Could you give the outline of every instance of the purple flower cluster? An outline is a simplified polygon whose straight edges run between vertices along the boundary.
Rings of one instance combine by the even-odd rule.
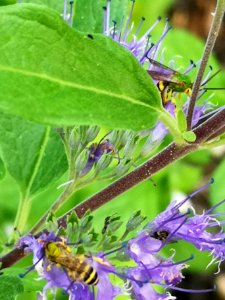
[[[217,214],[213,212],[223,201],[200,215],[194,213],[193,209],[189,209],[185,212],[181,212],[180,209],[184,203],[209,186],[210,182],[196,191],[180,202],[173,201],[164,212],[160,214],[133,238],[128,241],[123,242],[120,248],[107,253],[102,252],[94,255],[82,256],[80,266],[68,264],[68,257],[71,262],[78,257],[76,254],[72,254],[72,250],[68,247],[65,239],[61,237],[57,237],[54,233],[44,234],[37,239],[32,236],[23,237],[20,241],[20,246],[23,246],[27,252],[33,252],[33,260],[34,266],[30,269],[26,273],[35,268],[38,272],[39,276],[48,282],[41,293],[42,299],[46,299],[46,290],[61,288],[69,295],[69,299],[98,299],[112,300],[119,295],[129,295],[138,300],[147,300],[176,299],[167,291],[172,290],[183,290],[176,286],[183,280],[182,270],[187,267],[186,262],[191,260],[194,257],[187,258],[179,262],[175,262],[175,252],[169,257],[162,256],[161,251],[163,247],[168,246],[173,242],[178,242],[182,240],[192,244],[201,251],[208,251],[212,256],[212,262],[218,259],[218,264],[225,259],[225,234],[222,230],[223,222],[219,222]],[[129,265],[127,266],[114,266],[109,257],[121,250]],[[85,279],[74,275],[82,273],[78,270],[82,264],[87,274],[87,279],[92,273],[96,273],[97,280],[92,284],[86,282]],[[63,252],[58,249],[54,250],[51,257],[46,251],[48,242],[55,244],[59,242],[64,244],[67,249]],[[213,289],[208,290],[187,290],[190,292],[196,293],[213,291]],[[159,293],[155,288],[157,285],[163,288],[164,292]],[[112,283],[112,275],[116,276],[118,280],[116,284]]]

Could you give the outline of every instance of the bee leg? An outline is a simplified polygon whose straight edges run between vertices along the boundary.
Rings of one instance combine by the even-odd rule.
[[[161,96],[163,105],[165,105],[168,101],[168,95],[165,89],[161,91]]]

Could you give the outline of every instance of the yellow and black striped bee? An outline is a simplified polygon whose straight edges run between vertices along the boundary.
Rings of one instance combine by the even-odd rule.
[[[89,285],[96,285],[98,282],[98,275],[97,273],[87,260],[87,256],[83,255],[77,255],[73,254],[71,248],[66,245],[64,240],[58,241],[53,242],[53,241],[45,243],[44,246],[45,255],[49,262],[55,264],[56,266],[64,268],[68,275],[71,280],[75,282],[82,282]]]

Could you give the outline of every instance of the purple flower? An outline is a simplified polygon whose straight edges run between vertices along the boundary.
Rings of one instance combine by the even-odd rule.
[[[160,214],[151,222],[147,225],[146,229],[149,234],[163,230],[168,232],[168,237],[166,242],[169,242],[171,240],[184,240],[196,246],[199,250],[204,251],[209,251],[212,255],[214,257],[212,261],[217,260],[221,261],[225,259],[225,234],[222,230],[223,221],[221,223],[217,218],[219,214],[213,213],[213,210],[224,201],[215,206],[210,209],[205,211],[201,215],[195,214],[192,208],[188,210],[184,213],[180,212],[180,209],[185,202],[193,197],[198,193],[209,186],[213,181],[212,181],[208,184],[207,184],[187,197],[187,198],[182,201],[178,203],[174,201],[169,205],[165,211]],[[215,229],[219,227],[218,226],[222,229],[216,232],[209,229]],[[162,245],[160,248],[166,243],[162,241]],[[193,214],[191,217],[191,212]]]
[[[115,272],[114,267],[103,257],[102,253],[92,257],[85,257],[81,262],[79,263],[84,264],[84,259],[86,268],[90,265],[89,270],[94,270],[98,279],[96,286],[97,291],[97,295],[95,298],[93,288],[84,282],[85,280],[80,281],[78,280],[73,280],[71,274],[73,275],[77,270],[72,268],[67,264],[63,265],[56,261],[52,258],[46,254],[46,246],[49,243],[65,243],[64,239],[56,237],[54,233],[47,234],[49,235],[44,234],[38,239],[36,239],[32,236],[28,236],[20,239],[19,246],[25,246],[25,251],[29,252],[33,252],[33,266],[23,275],[20,277],[24,277],[27,273],[35,268],[41,278],[45,279],[48,282],[40,294],[43,300],[47,299],[46,296],[46,292],[50,289],[54,291],[58,288],[62,288],[69,296],[71,300],[85,299],[90,300],[99,300],[103,299],[108,300],[112,299],[122,292],[121,288],[112,285],[109,278],[109,274]],[[70,260],[77,256],[70,254],[71,249],[67,248],[66,253],[70,255]],[[65,253],[59,253],[59,255],[64,255]],[[64,257],[65,261],[68,257],[68,256]],[[58,251],[57,247],[54,251]]]

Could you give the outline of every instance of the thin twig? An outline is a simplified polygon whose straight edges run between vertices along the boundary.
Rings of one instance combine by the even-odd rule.
[[[187,114],[187,130],[191,130],[192,126],[192,119],[196,101],[201,84],[205,69],[207,65],[209,58],[210,55],[214,47],[215,42],[219,33],[219,29],[220,29],[224,13],[225,7],[225,0],[217,0],[217,4],[216,9],[211,27],[209,33],[206,43],[203,55],[199,69],[193,87]]]
[[[126,175],[101,191],[88,199],[74,208],[78,216],[81,218],[88,209],[93,211],[127,190],[136,185],[170,164],[190,153],[199,148],[203,143],[207,141],[212,137],[216,137],[223,132],[225,132],[225,108],[214,115],[194,130],[197,137],[195,142],[180,146],[173,143],[154,157],[130,173]],[[23,249],[16,248],[1,258],[0,261],[2,264],[1,268],[9,267],[22,258],[25,254]],[[68,213],[58,220],[59,225],[65,226]],[[36,235],[40,236],[41,232]]]

